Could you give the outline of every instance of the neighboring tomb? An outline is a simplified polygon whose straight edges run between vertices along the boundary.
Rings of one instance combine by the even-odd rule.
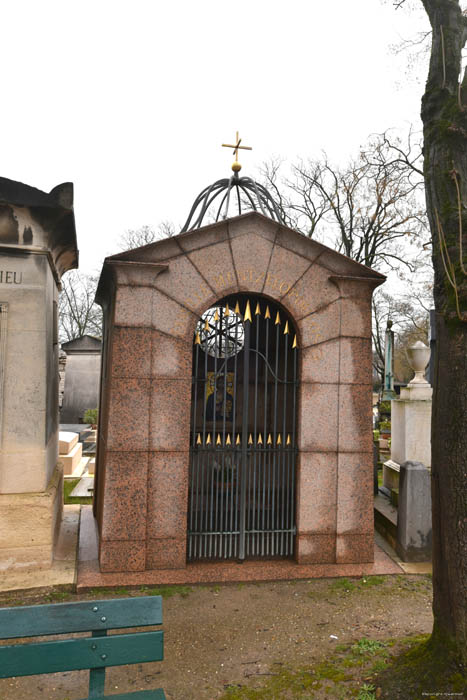
[[[85,410],[97,408],[98,404],[101,357],[101,340],[93,336],[85,335],[62,344],[62,349],[67,355],[65,371],[63,403],[60,413],[60,423],[65,424],[78,423],[83,422]]]
[[[188,561],[293,556],[298,563],[348,563],[374,560],[371,323],[371,291],[383,282],[385,277],[255,211],[105,259],[96,298],[104,311],[104,335],[94,512],[99,532],[99,557],[101,572],[183,569]]]
[[[0,500],[0,569],[49,566],[52,560],[53,546],[62,508],[62,470],[58,461],[58,359],[59,351],[57,325],[58,294],[62,273],[77,266],[78,255],[73,210],[73,191],[71,182],[59,185],[48,194],[18,182],[0,178]]]

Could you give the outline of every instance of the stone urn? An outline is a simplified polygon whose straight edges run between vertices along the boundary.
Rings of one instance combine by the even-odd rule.
[[[409,385],[418,384],[427,384],[424,374],[425,373],[425,369],[429,362],[431,351],[423,342],[417,341],[414,345],[410,346],[407,350],[408,361],[415,374],[414,378],[410,381]]]

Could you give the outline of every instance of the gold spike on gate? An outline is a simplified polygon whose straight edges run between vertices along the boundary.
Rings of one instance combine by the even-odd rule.
[[[286,322],[284,330],[284,335],[289,333],[288,320],[286,320]]]
[[[290,434],[288,434],[286,444],[289,445],[291,444],[291,438]]]
[[[236,440],[236,444],[239,445],[241,444],[240,434],[238,434]]]
[[[255,311],[255,315],[260,315],[261,313],[261,311],[260,306],[258,301],[256,307]]]
[[[238,300],[236,303],[235,310],[234,308],[235,313],[239,315],[241,314]]]
[[[199,432],[196,440],[196,444],[202,444],[201,436]]]
[[[230,311],[228,303],[226,303],[226,305],[224,309],[224,316],[227,317],[230,315]]]
[[[259,433],[258,440],[257,439],[257,444],[263,445],[263,441],[261,433]]]
[[[226,445],[231,445],[231,441],[230,434],[227,434],[226,443]]]
[[[273,435],[269,434],[267,440],[267,444],[270,445],[271,445],[273,441],[272,440],[272,436]]]
[[[252,322],[251,312],[250,307],[249,300],[247,300],[244,317],[244,322],[248,321]]]
[[[207,331],[209,331],[209,323],[207,318],[206,318],[204,326],[204,330]]]
[[[298,348],[296,335],[295,334],[294,341],[292,347],[294,349]]]
[[[280,325],[281,323],[279,311],[277,311],[276,319],[275,321],[275,325]]]
[[[218,309],[217,306],[215,312],[214,317],[214,321],[217,322],[220,320],[219,313],[218,314]]]
[[[282,441],[281,436],[282,435],[278,434],[277,441],[277,445],[283,444],[282,443]]]
[[[195,345],[200,345],[201,343],[201,341],[200,336],[198,331],[196,334],[195,341]]]
[[[222,444],[221,439],[221,437],[219,433],[218,434],[216,442],[216,445],[220,445]]]
[[[266,319],[270,319],[271,317],[270,312],[268,304],[266,307],[265,316]]]
[[[253,438],[251,432],[249,436],[248,442],[249,446],[251,444],[253,444]]]
[[[211,436],[209,433],[206,440],[206,445],[212,444],[211,443]]]

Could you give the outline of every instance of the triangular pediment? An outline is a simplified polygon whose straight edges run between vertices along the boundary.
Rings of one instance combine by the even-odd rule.
[[[257,212],[249,213],[152,243],[111,256],[106,261],[117,261],[157,263],[168,261],[179,256],[236,238],[247,236],[258,236],[274,243],[310,261],[316,261],[335,275],[343,275],[384,280],[385,276],[372,269],[355,261],[325,245],[314,240]]]

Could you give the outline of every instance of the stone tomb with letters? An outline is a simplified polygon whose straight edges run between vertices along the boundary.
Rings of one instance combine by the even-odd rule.
[[[71,183],[62,184],[47,193],[18,182],[0,178],[0,570],[48,567],[52,561],[54,541],[60,521],[62,505],[62,468],[58,460],[58,354],[57,309],[60,280],[63,273],[77,266],[77,252],[73,208],[73,188]]]
[[[183,569],[192,562],[286,557],[300,563],[357,563],[374,561],[373,498],[371,295],[385,277],[254,211],[105,259],[96,299],[104,309],[104,336],[94,513],[99,535],[100,572],[132,572],[160,569]]]

